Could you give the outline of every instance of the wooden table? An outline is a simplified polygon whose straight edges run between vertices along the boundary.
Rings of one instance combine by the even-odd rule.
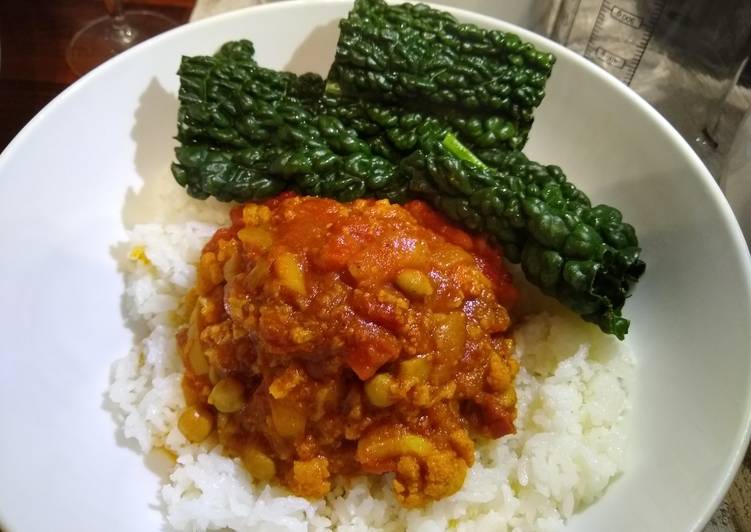
[[[66,48],[75,33],[90,21],[106,14],[103,0],[1,0],[0,5],[0,152],[32,117],[60,92],[78,78],[67,65],[65,57]],[[147,9],[160,12],[180,24],[187,22],[196,0],[151,0],[127,1],[123,4],[126,10]]]

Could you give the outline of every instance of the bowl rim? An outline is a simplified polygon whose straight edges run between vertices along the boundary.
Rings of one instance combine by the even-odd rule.
[[[515,33],[525,40],[539,44],[557,56],[563,56],[596,77],[639,108],[658,128],[665,132],[684,158],[688,161],[699,176],[699,183],[705,193],[719,209],[723,224],[728,228],[733,244],[733,251],[737,255],[742,268],[746,298],[751,301],[751,254],[736,218],[718,183],[689,144],[665,118],[635,91],[604,70],[577,53],[544,36],[501,19],[465,9],[421,1],[439,10],[448,12],[461,20],[470,20],[474,24]],[[284,0],[271,3],[245,7],[183,24],[136,45],[96,67],[75,81],[42,108],[15,136],[0,154],[0,179],[7,164],[21,145],[39,128],[44,126],[46,117],[65,104],[69,98],[92,80],[117,67],[134,54],[170,39],[175,35],[194,29],[207,28],[233,18],[247,16],[248,12],[267,11],[296,11],[316,5],[351,5],[353,0]],[[751,439],[751,394],[748,394],[741,429],[737,434],[733,454],[723,473],[718,489],[705,503],[697,514],[693,530],[698,531],[707,524],[725,496],[732,483],[746,453]],[[386,0],[390,3],[400,4],[403,0]],[[751,345],[751,332],[749,332],[749,345]],[[748,379],[751,384],[751,374]]]

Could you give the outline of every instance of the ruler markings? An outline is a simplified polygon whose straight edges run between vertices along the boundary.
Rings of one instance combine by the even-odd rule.
[[[608,0],[603,0],[597,16],[585,50],[585,56],[592,60],[598,59],[597,52],[597,48],[595,48],[593,42],[597,37],[600,29],[604,21],[604,14],[605,6],[609,4]]]
[[[654,28],[666,4],[666,0],[653,0],[652,8],[648,14],[640,16],[633,1],[627,0],[603,0],[598,13],[586,46],[584,55],[591,60],[600,64],[626,84],[630,84],[646,49],[651,39]],[[620,41],[616,40],[620,36],[625,37]]]
[[[637,54],[634,58],[634,66],[630,75],[626,83],[628,86],[632,82],[638,65],[640,62],[652,37],[654,28],[665,6],[665,0],[657,0],[654,5],[654,8],[649,18],[649,28],[645,32],[644,37],[646,37],[644,44],[639,46]]]
[[[609,9],[610,14],[613,19],[634,29],[640,29],[644,22],[643,18],[625,9],[618,6],[614,6]]]

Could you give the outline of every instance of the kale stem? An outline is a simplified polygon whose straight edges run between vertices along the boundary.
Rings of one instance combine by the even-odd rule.
[[[324,91],[326,95],[331,96],[341,96],[342,92],[340,85],[336,82],[327,79]]]
[[[442,144],[452,155],[468,163],[482,168],[486,168],[486,165],[468,148],[459,141],[454,134],[448,133],[444,138]]]

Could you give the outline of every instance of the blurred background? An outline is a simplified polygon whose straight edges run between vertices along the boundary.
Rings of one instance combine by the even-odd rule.
[[[0,0],[0,151],[4,148],[28,121],[52,99],[80,76],[67,64],[66,51],[76,33],[92,21],[107,15],[107,4],[102,0]],[[187,23],[196,0],[142,0],[137,2],[123,2],[123,9],[137,11],[150,10],[173,20],[175,24]]]

